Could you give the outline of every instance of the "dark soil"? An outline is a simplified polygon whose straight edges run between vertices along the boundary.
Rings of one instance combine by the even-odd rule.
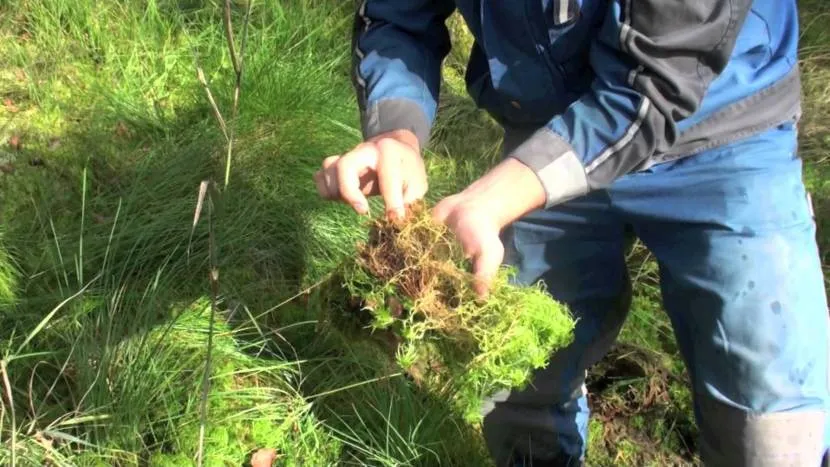
[[[655,353],[632,345],[618,343],[589,373],[588,379],[589,405],[596,420],[602,422],[602,441],[598,444],[605,448],[607,458],[612,458],[619,449],[619,440],[629,440],[637,446],[636,453],[626,453],[626,465],[688,466],[697,464],[697,429],[690,414],[680,409],[685,401],[680,401],[672,394],[671,387],[686,384],[666,368]]]

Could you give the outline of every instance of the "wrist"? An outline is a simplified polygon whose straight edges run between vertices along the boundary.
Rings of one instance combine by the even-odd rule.
[[[367,139],[366,141],[372,143],[382,139],[390,138],[404,144],[413,149],[414,152],[420,156],[421,153],[419,140],[417,136],[413,131],[406,129],[399,129],[386,132]]]
[[[521,162],[509,157],[502,162],[459,194],[464,201],[485,210],[500,230],[531,211],[545,206],[546,196],[544,188],[533,170]]]
[[[392,133],[396,133],[401,129],[405,129],[416,136],[419,148],[424,148],[428,144],[432,122],[432,118],[428,113],[429,109],[421,99],[415,99],[392,97],[386,97],[370,102],[366,102],[361,111],[361,124],[363,136],[367,141],[377,136]]]

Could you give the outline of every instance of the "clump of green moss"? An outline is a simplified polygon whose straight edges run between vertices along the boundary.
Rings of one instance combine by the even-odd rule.
[[[451,400],[469,422],[480,421],[482,401],[498,391],[524,387],[529,381],[533,371],[545,367],[552,352],[570,343],[575,323],[565,306],[554,301],[540,285],[521,287],[510,283],[514,271],[505,267],[498,274],[486,300],[479,299],[472,287],[472,277],[461,249],[447,228],[433,221],[425,205],[412,206],[405,221],[376,220],[372,223],[368,241],[358,247],[357,255],[342,265],[332,283],[323,289],[324,306],[335,325],[342,329],[349,323],[359,323],[357,336],[370,336],[380,343],[415,382]]]

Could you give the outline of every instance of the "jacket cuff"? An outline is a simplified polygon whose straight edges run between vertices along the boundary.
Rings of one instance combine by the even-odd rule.
[[[508,156],[517,159],[535,172],[546,193],[546,208],[569,200],[588,193],[589,186],[584,166],[569,143],[547,128],[542,128],[534,133],[527,139],[516,147]]]
[[[425,113],[416,101],[402,98],[380,100],[369,105],[362,115],[362,128],[364,140],[387,132],[406,129],[411,131],[417,136],[420,148],[424,149],[429,141],[431,124]]]

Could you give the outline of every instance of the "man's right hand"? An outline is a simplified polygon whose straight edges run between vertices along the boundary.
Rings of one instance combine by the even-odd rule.
[[[359,214],[367,214],[369,209],[367,197],[380,194],[383,198],[387,215],[391,218],[402,219],[405,214],[405,206],[419,200],[425,195],[428,186],[425,167],[420,152],[419,144],[416,135],[408,130],[398,130],[376,136],[358,145],[346,154],[326,158],[323,162],[322,167],[314,176],[318,192],[324,198],[332,200],[340,200],[352,206]]]

